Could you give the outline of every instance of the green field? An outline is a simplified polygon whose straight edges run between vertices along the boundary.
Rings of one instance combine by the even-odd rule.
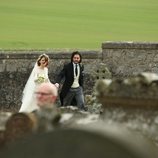
[[[158,41],[158,0],[0,0],[0,48],[5,49],[43,49],[47,48],[54,49],[62,48],[83,49],[101,49],[101,43],[105,41],[147,41],[154,42]]]

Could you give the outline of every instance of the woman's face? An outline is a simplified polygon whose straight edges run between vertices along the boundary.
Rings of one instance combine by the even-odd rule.
[[[40,61],[40,63],[42,66],[46,66],[47,64],[46,58],[44,57],[42,57]]]

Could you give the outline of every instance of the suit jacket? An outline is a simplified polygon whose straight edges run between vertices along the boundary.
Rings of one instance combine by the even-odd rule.
[[[66,95],[71,87],[73,83],[74,79],[74,74],[73,63],[71,63],[73,62],[69,63],[65,65],[64,66],[62,70],[58,76],[57,79],[57,83],[60,83],[62,79],[66,79],[64,81],[60,95],[61,106],[62,104],[63,106],[63,100]],[[83,73],[84,69],[84,66],[80,64],[79,65],[80,69],[79,80],[79,84],[82,88],[83,86],[83,81],[84,71]]]

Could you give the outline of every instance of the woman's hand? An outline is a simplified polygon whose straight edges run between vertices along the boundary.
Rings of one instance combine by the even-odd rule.
[[[58,88],[59,88],[59,84],[57,83],[53,84]]]

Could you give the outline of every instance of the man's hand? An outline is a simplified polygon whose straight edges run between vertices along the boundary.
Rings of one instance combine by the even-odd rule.
[[[59,84],[57,83],[53,84],[58,88],[59,88]]]

